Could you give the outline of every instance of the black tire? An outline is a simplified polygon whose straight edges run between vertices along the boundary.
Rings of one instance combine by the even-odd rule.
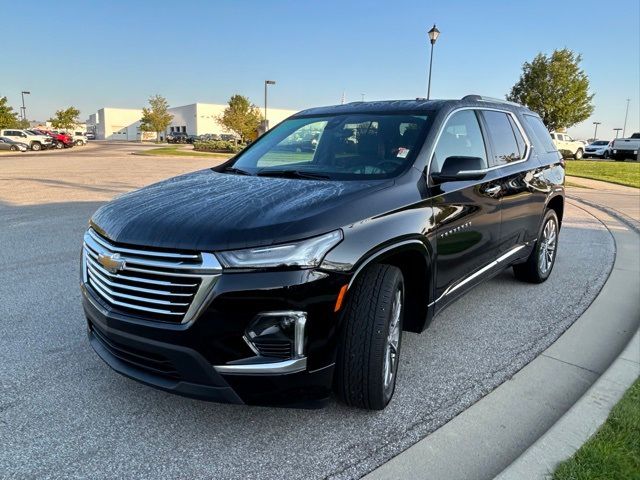
[[[14,145],[13,144],[10,148],[10,151],[16,151],[19,149]]]
[[[557,250],[560,224],[556,212],[550,208],[545,213],[536,243],[529,257],[524,263],[513,266],[515,277],[519,280],[531,283],[541,283],[547,280],[553,269],[557,255]],[[551,258],[549,258],[549,252],[551,249],[551,241],[545,240],[548,224],[553,221],[555,233]],[[543,253],[545,256],[546,262],[542,259]],[[542,253],[541,249],[547,249]]]
[[[362,272],[349,291],[347,303],[343,314],[335,374],[335,391],[338,398],[348,405],[369,410],[383,410],[391,399],[395,389],[399,360],[404,309],[404,285],[402,273],[397,267],[380,264],[371,266]],[[390,341],[391,336],[395,339],[395,350]],[[394,306],[399,299],[396,316]],[[387,361],[391,361],[391,367],[386,369]],[[396,325],[396,329],[391,328],[392,322]],[[390,331],[397,333],[390,336]]]
[[[41,144],[36,142],[31,145],[31,149],[34,151],[40,151],[41,149]]]
[[[65,146],[61,143],[63,142],[58,141],[55,145],[55,148],[57,149],[61,149]]]
[[[610,157],[610,155],[608,151],[604,151],[606,152],[603,155],[603,159],[609,159]]]
[[[579,160],[583,158],[584,151],[582,150],[584,149],[579,148],[574,155],[574,158],[577,160]]]

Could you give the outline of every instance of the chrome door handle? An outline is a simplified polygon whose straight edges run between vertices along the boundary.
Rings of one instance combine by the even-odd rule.
[[[492,196],[498,194],[501,190],[501,186],[499,185],[495,185],[497,186],[490,187],[485,190],[485,193]]]

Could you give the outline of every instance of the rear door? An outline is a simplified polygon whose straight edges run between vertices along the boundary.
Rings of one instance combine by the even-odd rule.
[[[508,111],[484,110],[481,113],[490,145],[489,167],[494,170],[499,190],[495,194],[500,200],[502,217],[499,253],[516,255],[521,247],[536,238],[541,216],[546,198],[546,191],[541,189],[536,175],[541,171],[540,165],[532,155],[531,143],[527,137],[516,115]]]
[[[499,246],[501,217],[499,198],[493,193],[497,185],[494,171],[489,170],[485,178],[477,180],[452,181],[432,186],[433,205],[436,228],[436,283],[435,288],[436,310],[440,309],[473,284],[496,258]],[[488,167],[488,154],[477,112],[472,109],[464,109],[456,112],[447,120],[438,138],[429,169],[430,173],[439,172],[445,159],[449,157],[478,157],[484,160],[484,168]]]

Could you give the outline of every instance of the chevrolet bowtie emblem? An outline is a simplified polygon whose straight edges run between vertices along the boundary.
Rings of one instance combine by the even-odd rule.
[[[124,269],[126,265],[125,259],[121,259],[120,254],[116,253],[112,254],[102,254],[102,253],[98,255],[98,261],[108,272],[112,273],[116,273]]]

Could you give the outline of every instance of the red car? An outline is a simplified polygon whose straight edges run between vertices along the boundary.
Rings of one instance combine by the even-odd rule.
[[[53,140],[54,147],[59,149],[64,148],[70,148],[74,145],[72,137],[66,133],[62,133],[53,131],[43,130],[34,130],[44,135],[50,136]]]

